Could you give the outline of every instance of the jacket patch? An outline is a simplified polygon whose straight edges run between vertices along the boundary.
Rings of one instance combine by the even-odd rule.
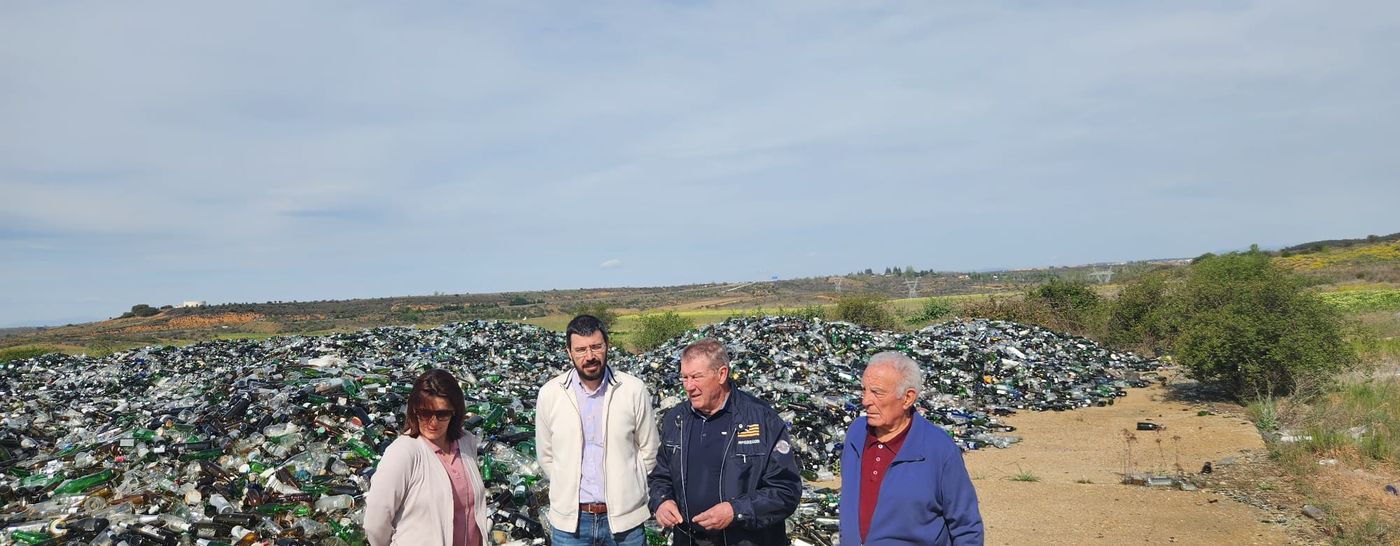
[[[748,438],[757,438],[760,434],[760,425],[755,423],[747,426],[747,427],[740,429],[735,438],[743,439]]]

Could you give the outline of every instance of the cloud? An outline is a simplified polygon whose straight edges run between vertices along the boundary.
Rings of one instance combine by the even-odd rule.
[[[1315,2],[1141,4],[1115,2],[873,6],[839,2],[737,3],[604,3],[580,7],[519,4],[345,5],[316,1],[124,6],[104,3],[0,3],[0,242],[12,259],[0,272],[0,324],[81,315],[104,317],[138,302],[295,300],[413,293],[502,291],[624,284],[633,286],[832,274],[896,264],[962,270],[1198,255],[1204,250],[1391,232],[1400,158],[1387,147],[1400,138],[1398,3],[1377,0],[1341,9]],[[559,241],[584,255],[629,256],[629,262],[558,264]],[[36,302],[31,294],[64,294]]]

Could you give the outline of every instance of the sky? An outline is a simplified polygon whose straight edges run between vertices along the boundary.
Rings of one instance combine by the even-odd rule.
[[[1400,3],[1287,1],[803,2],[4,2],[0,12],[0,326],[65,324],[113,317],[138,304],[257,302],[740,281],[832,275],[895,266],[964,271],[1196,256],[1204,252],[1400,232],[1400,61]]]

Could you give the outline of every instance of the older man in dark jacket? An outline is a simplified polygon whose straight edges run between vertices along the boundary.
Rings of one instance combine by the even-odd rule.
[[[711,338],[690,345],[681,353],[681,375],[689,400],[667,411],[660,421],[661,443],[655,467],[649,475],[650,506],[659,525],[675,529],[673,544],[680,546],[728,545],[781,546],[789,544],[784,520],[795,512],[801,494],[800,473],[786,423],[764,402],[732,387],[729,381],[729,362],[726,347]]]

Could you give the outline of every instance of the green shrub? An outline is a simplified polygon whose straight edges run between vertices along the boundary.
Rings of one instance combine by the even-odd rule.
[[[1323,382],[1359,361],[1354,350],[1343,338],[1343,320],[1335,307],[1323,303],[1316,295],[1305,290],[1302,279],[1273,265],[1267,254],[1253,249],[1249,252],[1202,257],[1190,269],[1175,307],[1178,311],[1174,327],[1179,333],[1173,345],[1174,352],[1193,378],[1219,384],[1238,398],[1291,393],[1301,379]]]
[[[1029,291],[1025,299],[1032,303],[1040,303],[1049,309],[1054,323],[1044,325],[1054,329],[1065,330],[1087,335],[1097,334],[1102,300],[1087,282],[1079,281],[1066,281],[1056,278]]]
[[[1171,305],[1167,274],[1149,274],[1138,278],[1126,284],[1116,299],[1108,305],[1104,337],[1107,343],[1116,347],[1133,349],[1148,353],[1165,351],[1169,347],[1173,334],[1171,326]]]
[[[962,312],[964,316],[996,320],[1011,321],[1026,324],[1031,324],[1054,328],[1055,319],[1051,310],[1039,300],[1029,300],[1023,297],[1011,296],[989,296],[985,299],[975,300],[964,303]]]
[[[5,362],[32,358],[46,354],[53,351],[41,347],[33,346],[19,346],[4,349],[0,349],[0,362]]]
[[[130,311],[122,315],[122,318],[139,317],[149,317],[160,313],[160,309],[154,308],[147,304],[138,304],[132,306]]]
[[[632,338],[632,342],[635,348],[640,351],[650,350],[673,338],[678,336],[694,328],[694,323],[692,319],[679,315],[674,312],[669,311],[661,314],[649,314],[643,315],[638,318],[639,327],[637,333]]]
[[[945,317],[952,313],[952,307],[942,299],[938,298],[929,298],[924,301],[922,308],[918,312],[907,320],[908,324],[915,325],[929,323],[936,321]]]
[[[838,300],[835,312],[835,320],[850,322],[871,328],[888,329],[894,328],[896,324],[894,316],[886,306],[888,299],[883,295],[872,293],[855,293],[841,296]]]
[[[577,306],[571,311],[572,315],[576,316],[585,314],[593,316],[603,322],[608,331],[612,331],[617,321],[617,315],[605,302],[596,302]]]
[[[799,308],[793,309],[786,309],[780,306],[777,312],[777,316],[783,316],[794,317],[809,320],[826,318],[826,312],[818,305],[810,305]]]

